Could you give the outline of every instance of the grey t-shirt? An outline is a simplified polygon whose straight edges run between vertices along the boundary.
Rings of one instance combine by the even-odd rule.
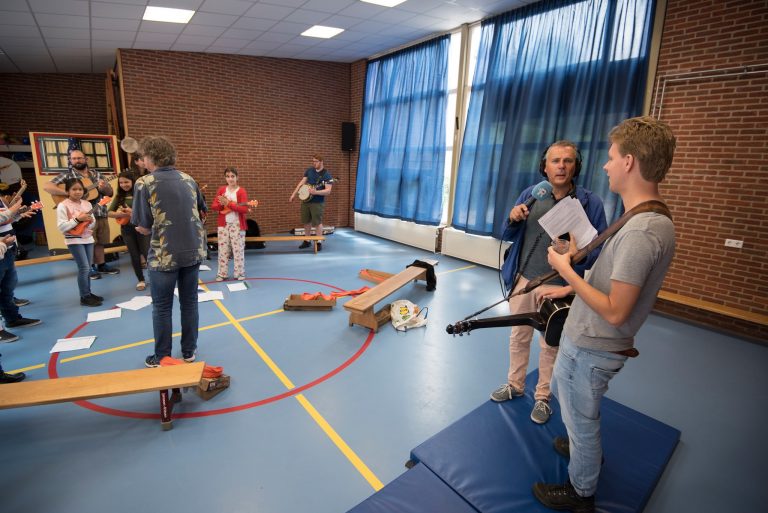
[[[674,255],[675,243],[675,232],[673,222],[664,215],[653,213],[644,213],[633,216],[621,230],[607,241],[586,280],[591,285],[605,294],[610,292],[612,279],[641,287],[640,295],[627,320],[619,327],[613,326],[595,312],[577,296],[573,303],[563,331],[577,346],[604,351],[619,351],[633,347],[635,335],[651,311],[668,268]]]

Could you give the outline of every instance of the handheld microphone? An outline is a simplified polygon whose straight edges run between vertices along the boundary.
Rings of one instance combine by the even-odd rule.
[[[532,197],[525,201],[524,204],[528,209],[538,200],[542,200],[552,193],[552,185],[547,180],[543,180],[543,181],[536,185],[531,191]]]

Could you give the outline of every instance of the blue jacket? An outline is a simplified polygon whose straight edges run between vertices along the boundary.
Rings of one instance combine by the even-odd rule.
[[[527,224],[525,221],[511,222],[508,218],[506,227],[501,240],[511,241],[512,245],[502,266],[502,276],[507,290],[511,290],[514,279],[518,271],[520,251],[525,233]],[[596,194],[580,186],[576,186],[576,197],[581,203],[589,220],[599,234],[608,227],[602,201]],[[586,259],[573,267],[582,278],[586,270],[590,269],[597,258],[602,248],[602,245],[590,252]],[[530,186],[521,193],[515,203],[517,205],[524,202],[532,196],[531,192],[534,186]]]

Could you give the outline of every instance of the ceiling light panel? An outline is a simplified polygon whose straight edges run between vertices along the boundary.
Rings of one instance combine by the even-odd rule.
[[[150,6],[147,6],[144,14],[143,19],[149,21],[186,24],[196,12],[192,10],[170,8]]]

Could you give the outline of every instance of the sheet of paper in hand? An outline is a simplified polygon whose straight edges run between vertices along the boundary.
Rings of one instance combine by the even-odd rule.
[[[588,244],[598,235],[597,231],[590,222],[579,200],[572,197],[566,197],[560,201],[548,212],[540,218],[539,223],[552,239],[554,239],[566,233],[571,234],[575,239],[578,250],[582,248]]]

